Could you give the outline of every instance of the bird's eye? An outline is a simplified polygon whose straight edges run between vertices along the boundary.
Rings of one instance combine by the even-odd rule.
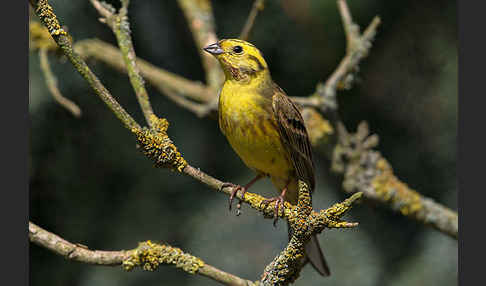
[[[240,46],[236,46],[234,47],[233,48],[233,52],[239,54],[243,52],[243,48]]]

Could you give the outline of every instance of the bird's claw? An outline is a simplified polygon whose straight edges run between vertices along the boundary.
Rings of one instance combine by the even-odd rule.
[[[274,219],[273,224],[275,228],[278,220],[279,209],[279,205],[281,206],[280,209],[284,210],[284,198],[281,194],[281,196],[279,196],[264,200],[261,203],[265,205],[265,209],[271,202],[276,202],[275,204],[274,215]]]
[[[232,203],[236,195],[239,190],[242,190],[242,197],[243,199],[246,192],[246,188],[242,186],[227,182],[228,183],[223,183],[222,187],[220,188],[231,187],[234,189],[231,192],[229,200],[229,209],[231,212],[232,207]],[[240,213],[241,203],[238,203],[237,206],[237,215],[241,214]]]

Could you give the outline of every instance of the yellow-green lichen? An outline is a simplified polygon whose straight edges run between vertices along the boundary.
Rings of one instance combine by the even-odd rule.
[[[182,172],[187,163],[170,139],[167,134],[167,131],[169,124],[167,120],[163,118],[159,118],[153,115],[150,119],[152,123],[153,129],[151,130],[144,128],[141,130],[134,130],[139,145],[142,152],[154,162],[156,167],[165,167]]]
[[[173,265],[187,272],[192,274],[196,273],[199,269],[205,265],[202,260],[189,254],[185,253],[180,249],[166,245],[153,243],[150,241],[140,243],[137,248],[128,258],[123,261],[122,266],[127,272],[138,266],[147,271],[154,271],[160,264]]]
[[[286,281],[291,283],[297,279],[299,275],[301,266],[301,260],[304,256],[304,243],[294,238],[292,238],[287,247],[275,258],[273,262],[266,267],[262,277],[263,285],[283,285]]]
[[[50,34],[54,36],[63,35],[68,35],[60,25],[58,20],[47,0],[39,0],[37,4],[37,7],[36,12],[39,17],[45,24]]]
[[[325,143],[329,142],[330,136],[334,134],[334,130],[332,126],[329,121],[323,118],[321,114],[312,108],[303,108],[301,112],[309,135],[310,140],[312,145],[318,145],[320,142]]]
[[[382,158],[377,162],[376,166],[378,174],[371,183],[373,188],[378,196],[383,200],[388,201],[397,206],[403,215],[413,215],[420,211],[423,207],[420,194],[410,188],[394,176],[392,168],[385,159]]]

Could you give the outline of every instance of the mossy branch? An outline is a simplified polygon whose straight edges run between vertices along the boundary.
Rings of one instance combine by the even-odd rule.
[[[152,271],[161,265],[172,265],[190,274],[196,274],[205,276],[226,285],[236,285],[247,286],[254,285],[252,282],[223,271],[207,264],[200,259],[170,245],[154,243],[150,241],[139,243],[138,247],[130,250],[110,251],[91,250],[86,246],[76,243],[72,243],[53,233],[49,232],[29,221],[29,240],[34,243],[64,257],[69,260],[95,265],[114,266],[122,266],[124,270],[129,271],[136,267],[139,267],[147,271]]]

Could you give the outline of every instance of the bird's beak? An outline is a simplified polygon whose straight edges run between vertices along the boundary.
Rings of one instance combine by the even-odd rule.
[[[224,52],[222,48],[220,47],[218,43],[213,43],[215,44],[208,45],[207,47],[203,48],[205,51],[213,55],[218,55],[223,53]]]

